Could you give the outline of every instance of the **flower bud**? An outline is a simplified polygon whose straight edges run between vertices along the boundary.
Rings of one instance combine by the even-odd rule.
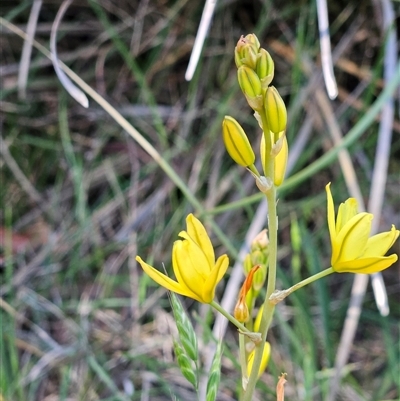
[[[252,285],[253,290],[257,293],[259,292],[264,285],[267,276],[267,272],[268,268],[266,263],[259,266],[261,266],[254,275]]]
[[[254,34],[250,34],[245,37],[241,36],[235,48],[235,63],[238,68],[243,65],[247,66],[255,71],[257,59],[257,54],[259,50],[260,45],[257,38]]]
[[[271,347],[269,342],[266,342],[263,349],[262,360],[260,367],[259,366],[258,377],[262,375],[266,368],[268,364],[270,356],[271,351]],[[247,365],[247,373],[249,377],[252,369],[255,354],[255,350],[250,353],[250,354],[248,358]]]
[[[280,186],[283,182],[286,170],[287,163],[288,157],[288,145],[286,135],[284,136],[282,148],[281,150],[275,158],[274,162],[275,166],[274,182],[275,186]]]
[[[267,229],[263,229],[260,233],[256,235],[251,244],[251,249],[252,251],[259,250],[268,250],[269,241],[267,231]]]
[[[264,264],[266,258],[264,253],[260,250],[253,250],[255,251],[251,251],[251,261],[253,265],[260,264]]]
[[[285,135],[282,142],[282,146],[280,152],[275,156],[273,155],[269,156],[274,158],[274,185],[279,187],[282,183],[285,175],[288,157],[288,145],[287,140]],[[266,136],[262,135],[260,146],[260,152],[261,160],[264,172],[265,174],[265,158],[266,150],[265,141],[265,137]]]
[[[253,265],[251,257],[251,254],[246,254],[246,255],[243,262],[243,267],[245,275],[247,276],[251,269],[252,269]]]
[[[242,323],[246,323],[249,319],[249,310],[246,301],[245,296],[242,300],[240,297],[234,309],[234,315],[235,319]]]
[[[274,63],[271,56],[266,50],[262,48],[259,52],[257,56],[256,68],[256,72],[261,81],[263,89],[267,89],[268,86],[271,82],[274,76]]]
[[[256,54],[259,51],[260,47],[260,43],[256,35],[254,34],[247,34],[245,38],[246,42],[252,45],[255,50]]]
[[[243,129],[237,121],[233,118],[229,116],[225,116],[222,124],[222,128],[223,140],[226,148],[229,154],[234,161],[238,164],[245,167],[253,165],[255,160],[255,155],[248,139]]]
[[[267,118],[270,131],[277,135],[286,129],[287,121],[287,113],[285,105],[279,93],[274,86],[270,86],[267,90],[265,94],[264,105],[265,103],[265,110]]]
[[[263,107],[262,87],[261,82],[255,71],[248,67],[244,65],[238,68],[238,78],[239,84],[251,108],[255,110],[259,110]]]
[[[240,290],[238,300],[234,310],[234,314],[235,318],[241,322],[246,322],[249,318],[249,310],[246,301],[246,297],[252,287],[252,283],[254,275],[261,266],[257,265],[252,267],[247,276]],[[249,302],[250,304],[253,302]]]

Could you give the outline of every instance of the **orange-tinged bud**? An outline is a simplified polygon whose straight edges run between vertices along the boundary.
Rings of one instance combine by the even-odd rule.
[[[235,319],[242,323],[246,323],[249,319],[249,310],[246,301],[246,299],[242,299],[240,297],[234,309],[234,315]]]
[[[247,322],[249,316],[249,312],[248,307],[246,303],[246,297],[247,293],[251,290],[252,286],[253,277],[254,275],[260,267],[260,265],[256,265],[250,270],[241,288],[236,306],[235,305],[234,314],[235,318],[241,322]]]
[[[257,38],[254,34],[250,34],[245,37],[241,36],[235,48],[235,63],[238,68],[243,65],[247,66],[252,69],[256,69],[257,55],[260,46]]]
[[[247,167],[253,165],[255,160],[255,155],[249,141],[247,136],[243,129],[237,121],[233,118],[229,116],[225,116],[222,124],[222,128],[223,140],[226,148],[229,154],[234,161],[238,164],[242,166]]]
[[[256,265],[251,269],[242,286],[239,297],[243,295],[245,296],[250,289],[252,285],[253,277],[254,275],[260,267],[260,265]]]
[[[256,235],[251,244],[251,249],[252,251],[257,250],[264,250],[268,249],[269,241],[267,231],[267,229],[263,229],[260,233]]]
[[[287,121],[287,114],[286,107],[279,93],[274,86],[270,86],[267,90],[265,94],[264,105],[270,131],[276,136],[286,129]]]

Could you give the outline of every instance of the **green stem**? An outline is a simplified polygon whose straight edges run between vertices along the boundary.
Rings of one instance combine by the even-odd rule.
[[[241,334],[239,334],[239,359],[241,368],[242,378],[242,384],[244,378],[247,382],[248,375],[247,377],[247,366],[246,349],[246,345],[245,336]],[[243,388],[243,385],[241,385],[241,388]],[[243,390],[241,390],[242,394]]]
[[[213,301],[209,304],[213,307],[219,312],[223,315],[240,330],[243,334],[252,335],[253,333],[249,330],[241,323],[230,314],[217,303]]]
[[[244,396],[242,401],[252,401],[252,397],[258,378],[258,374],[262,359],[263,350],[267,335],[268,330],[273,316],[275,305],[270,302],[269,298],[275,290],[276,282],[277,252],[277,236],[278,222],[276,208],[276,189],[274,185],[266,194],[268,205],[269,250],[269,258],[268,279],[266,296],[264,302],[264,307],[260,327],[262,341],[256,347],[254,361],[252,369]],[[264,165],[265,169],[265,176],[270,178],[273,183],[274,177],[274,159],[271,155],[271,150],[272,146],[266,117],[264,112],[260,113],[264,134],[267,132],[265,139],[266,144]]]
[[[295,291],[313,282],[330,274],[334,273],[334,271],[332,267],[330,267],[308,278],[303,280],[289,288],[285,290],[280,291],[276,291],[271,295],[269,299],[271,303],[275,304],[275,305],[281,301],[289,295]]]

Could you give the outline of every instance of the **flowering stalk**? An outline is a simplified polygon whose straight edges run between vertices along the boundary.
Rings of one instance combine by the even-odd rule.
[[[268,330],[273,316],[275,305],[270,302],[269,298],[275,290],[276,282],[277,246],[277,231],[278,225],[276,207],[276,188],[274,184],[271,189],[265,193],[267,199],[268,207],[268,219],[269,245],[269,257],[268,278],[266,298],[263,304],[263,313],[259,330],[261,334],[261,343],[255,349],[255,354],[252,369],[242,401],[251,401],[258,377],[258,373],[262,362],[263,350],[263,346],[266,340]],[[264,172],[266,177],[274,177],[275,172],[274,158],[270,157],[272,146],[269,133],[269,129],[266,117],[265,112],[261,110],[260,114],[263,133],[265,136],[265,148]],[[269,135],[265,135],[266,131]]]

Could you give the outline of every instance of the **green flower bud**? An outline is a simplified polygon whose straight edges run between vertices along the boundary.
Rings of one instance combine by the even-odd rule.
[[[255,265],[260,264],[260,265],[264,264],[266,260],[266,256],[265,253],[259,250],[256,250],[251,252],[251,261],[253,265]]]
[[[264,105],[265,103],[265,110],[268,122],[269,128],[275,135],[277,135],[286,129],[287,121],[287,113],[285,105],[279,93],[274,86],[270,86],[267,90],[265,94]]]
[[[252,269],[253,265],[251,258],[251,254],[246,254],[243,264],[244,272],[246,276],[247,276],[251,269]]]
[[[260,48],[260,43],[256,35],[254,34],[247,34],[245,38],[246,42],[252,44],[252,46],[254,47],[256,54]]]
[[[253,46],[249,45],[246,45],[243,49],[243,56],[242,60],[246,66],[247,66],[253,70],[257,69],[256,68],[257,56],[257,54]]]
[[[229,154],[234,161],[238,164],[245,167],[253,165],[255,160],[255,155],[248,139],[243,129],[237,121],[233,118],[229,116],[225,116],[222,125],[223,140],[226,148]]]
[[[243,65],[238,70],[238,78],[239,84],[251,108],[255,110],[259,110],[263,107],[262,87],[261,82],[255,71],[248,67]]]
[[[257,56],[256,68],[256,72],[261,81],[263,89],[267,89],[268,86],[271,82],[274,76],[274,63],[271,56],[266,50],[262,48],[259,52]]]
[[[267,276],[267,266],[266,264],[262,264],[261,266],[254,275],[252,284],[252,288],[257,292],[263,287]]]

